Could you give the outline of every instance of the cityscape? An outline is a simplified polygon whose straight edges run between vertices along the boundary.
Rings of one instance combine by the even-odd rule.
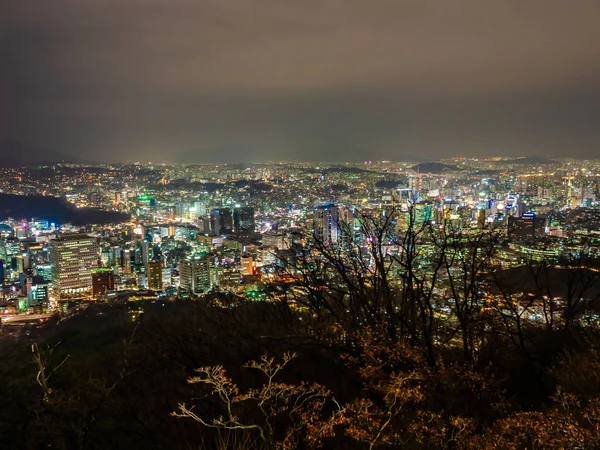
[[[203,368],[187,382],[208,384],[222,402],[262,401],[269,405],[265,425],[282,414],[308,414],[284,427],[284,442],[272,429],[251,445],[277,445],[340,446],[339,427],[351,442],[403,446],[392,427],[386,433],[385,416],[398,414],[398,426],[418,426],[415,409],[423,414],[422,379],[450,376],[441,369],[453,359],[467,365],[463,377],[474,377],[471,395],[489,395],[499,408],[503,383],[478,378],[477,365],[486,360],[506,376],[531,364],[528,383],[539,384],[538,351],[555,352],[562,347],[544,351],[547,339],[592,339],[600,321],[600,162],[592,159],[494,158],[453,158],[437,162],[290,163],[197,165],[109,164],[91,165],[59,163],[4,170],[0,183],[6,216],[0,225],[0,272],[4,281],[1,301],[2,338],[5,349],[31,339],[55,343],[44,352],[33,343],[43,404],[64,401],[51,397],[46,371],[63,370],[71,353],[53,362],[52,355],[62,336],[104,326],[119,327],[117,334],[130,333],[126,347],[140,345],[135,339],[139,325],[161,330],[151,339],[182,339],[177,329],[164,331],[162,320],[190,327],[177,308],[193,305],[209,310],[185,311],[194,324],[222,311],[232,315],[223,326],[248,327],[248,321],[258,320],[255,339],[274,326],[277,346],[318,345],[324,353],[343,345],[349,358],[365,344],[363,358],[370,371],[415,364],[419,367],[391,373],[372,388],[384,395],[384,406],[364,406],[365,397],[342,406],[322,384],[289,386],[272,380],[297,354],[284,351],[279,362],[268,354],[249,366],[267,374],[270,383],[237,397],[238,388],[220,366]],[[467,432],[457,445],[492,446],[488,439],[504,439],[504,445],[527,438],[540,420],[527,416],[507,431]],[[183,400],[172,407],[171,418],[191,418],[210,429],[231,430],[247,426],[233,413],[211,419],[198,416]],[[435,435],[445,428],[438,422],[410,435],[420,447],[444,447]],[[502,352],[518,350],[514,367],[502,367]],[[596,364],[590,354],[584,352],[581,360],[563,360],[559,364]],[[215,447],[230,448],[233,436],[217,434]],[[583,436],[576,437],[590,443],[597,433],[576,422]],[[260,306],[273,308],[274,317],[261,318]],[[308,402],[306,412],[289,407],[291,402]],[[368,387],[378,376],[358,373]],[[400,400],[413,406],[406,411],[393,409]],[[191,327],[187,339],[206,339]],[[570,386],[572,375],[554,375]],[[246,427],[242,439],[257,439]],[[248,339],[235,334],[234,347]],[[538,393],[519,394],[532,402]],[[304,434],[311,426],[320,427],[316,434]],[[197,347],[188,342],[183,349],[187,353]],[[174,435],[161,444],[172,446]],[[215,340],[223,331],[211,331]]]
[[[597,161],[555,160],[539,158],[507,159],[456,158],[439,163],[370,161],[359,164],[322,164],[294,163],[206,165],[162,165],[140,164],[91,166],[66,164],[7,170],[1,176],[2,196],[44,195],[62,198],[76,208],[121,213],[122,219],[103,224],[71,225],[68,212],[63,218],[52,211],[37,217],[34,209],[29,216],[7,217],[3,220],[0,252],[5,323],[20,319],[22,313],[50,314],[89,302],[132,298],[169,299],[202,295],[211,291],[224,292],[243,298],[266,298],[271,283],[284,282],[289,274],[285,264],[294,245],[309,246],[311,237],[327,247],[341,244],[346,226],[355,245],[368,254],[369,238],[361,227],[362,216],[381,217],[391,213],[389,233],[384,243],[390,255],[399,250],[400,237],[407,227],[406,215],[414,211],[413,226],[465,231],[492,229],[498,232],[503,244],[494,255],[496,265],[505,269],[524,266],[529,259],[557,262],[583,250],[596,259],[600,248],[600,165]]]
[[[600,57],[600,2],[596,0],[142,0],[0,0],[0,450],[387,450],[469,450],[600,449]]]

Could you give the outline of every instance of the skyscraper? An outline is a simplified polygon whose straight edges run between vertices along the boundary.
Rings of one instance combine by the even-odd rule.
[[[49,255],[52,268],[52,281],[53,287],[56,293],[61,296],[74,295],[88,293],[92,287],[92,270],[98,267],[98,246],[95,238],[84,234],[71,234],[61,236],[50,242],[49,251]]]
[[[352,213],[347,209],[340,205],[333,203],[316,206],[314,213],[313,224],[314,236],[317,241],[323,245],[327,246],[337,244],[342,236],[349,230],[347,229],[352,219]]]
[[[254,207],[244,206],[246,207],[239,207],[234,209],[233,215],[234,233],[251,233],[255,231]]]
[[[180,275],[180,291],[184,294],[199,294],[209,291],[211,286],[210,261],[206,253],[201,253],[201,254],[190,256],[180,260],[178,268]]]
[[[147,276],[148,289],[155,290],[162,290],[163,286],[162,279],[163,266],[161,261],[152,261],[147,264],[146,268]]]
[[[115,277],[113,269],[107,268],[101,268],[92,270],[92,293],[93,297],[97,297],[115,289]]]
[[[210,218],[210,222],[211,234],[215,236],[226,234],[231,234],[233,230],[233,219],[232,212],[230,208],[216,208],[211,210]]]
[[[537,216],[531,212],[521,217],[508,217],[508,237],[510,241],[532,241],[544,235],[545,226],[547,221],[546,217]]]

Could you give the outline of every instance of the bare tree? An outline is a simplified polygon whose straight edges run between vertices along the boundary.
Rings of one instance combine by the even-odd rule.
[[[468,362],[472,361],[474,352],[483,337],[481,326],[480,314],[485,304],[485,294],[489,285],[489,275],[493,269],[495,253],[500,236],[500,231],[494,226],[485,227],[481,229],[470,229],[463,226],[457,227],[449,226],[443,228],[441,241],[444,247],[444,251],[442,255],[445,274],[445,279],[451,299],[449,304],[458,323],[463,350],[463,359]]]
[[[203,367],[197,370],[198,375],[187,380],[191,384],[201,383],[209,386],[214,397],[219,400],[223,414],[210,418],[196,412],[194,407],[189,407],[184,403],[180,403],[177,410],[171,414],[175,417],[191,418],[203,426],[219,430],[238,431],[244,433],[255,431],[263,444],[268,448],[295,449],[300,440],[310,443],[314,447],[320,445],[322,438],[333,435],[333,416],[323,416],[325,404],[330,400],[340,409],[328,390],[315,383],[302,383],[298,385],[287,384],[276,380],[280,373],[296,355],[287,352],[280,361],[265,355],[260,360],[248,363],[245,367],[256,370],[267,379],[260,388],[250,388],[244,392],[230,379],[222,366]],[[284,433],[277,429],[277,422],[285,421]],[[258,409],[258,414],[247,414],[248,409]]]

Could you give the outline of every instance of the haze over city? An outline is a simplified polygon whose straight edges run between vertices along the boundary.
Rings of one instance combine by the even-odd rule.
[[[260,162],[270,160],[344,160],[424,158],[437,159],[453,156],[554,156],[597,157],[600,140],[600,26],[600,4],[593,0],[539,0],[521,1],[439,0],[315,1],[248,0],[96,1],[67,0],[12,2],[3,0],[0,17],[0,141],[14,138],[29,146],[53,150],[85,160],[100,162],[134,160],[169,162]]]

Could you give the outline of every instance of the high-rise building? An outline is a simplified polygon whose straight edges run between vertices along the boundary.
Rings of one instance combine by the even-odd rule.
[[[115,289],[115,277],[113,269],[107,268],[101,268],[92,270],[92,293],[93,297],[99,296]]]
[[[122,251],[120,246],[116,245],[111,247],[111,251],[109,260],[109,264],[113,266],[118,266],[116,267],[122,266]]]
[[[339,236],[339,208],[333,203],[326,204],[317,206],[314,213],[314,236],[317,241],[325,246],[337,243]]]
[[[233,217],[234,233],[252,233],[255,231],[255,227],[254,208],[252,207],[247,206],[235,208],[233,213]]]
[[[163,288],[164,287],[172,284],[172,272],[171,267],[163,267],[162,269],[162,273],[161,278]]]
[[[48,303],[49,297],[49,285],[46,283],[30,283],[27,290],[28,304],[30,307],[43,306]]]
[[[147,264],[146,269],[147,277],[148,289],[155,290],[162,290],[163,286],[162,277],[163,269],[162,262],[158,261],[152,261]]]
[[[275,263],[277,259],[276,254],[276,248],[263,246],[259,249],[260,261],[260,266],[268,266]]]
[[[135,242],[134,257],[134,261],[136,265],[140,266],[144,266],[148,263],[150,250],[150,245],[148,239],[144,239],[140,240],[136,240]]]
[[[253,275],[255,270],[256,265],[254,259],[250,256],[242,256],[240,261],[241,265],[241,271],[242,275]]]
[[[349,227],[352,220],[352,213],[347,209],[340,205],[333,203],[329,203],[315,207],[313,225],[314,236],[317,241],[323,245],[327,246],[337,244],[343,236],[349,232]]]
[[[21,244],[19,240],[13,239],[8,239],[4,241],[4,252],[3,256],[8,260],[12,257],[16,257],[17,255],[21,255]]]
[[[233,219],[232,212],[230,208],[215,208],[211,210],[210,217],[210,231],[213,236],[218,236],[224,234],[231,234],[233,230]]]
[[[184,294],[200,294],[209,291],[211,286],[210,260],[207,253],[201,253],[201,254],[190,256],[180,260],[178,267],[180,275],[180,291]]]
[[[25,261],[23,257],[23,255],[18,255],[11,258],[11,267],[17,279],[19,275],[19,274],[23,273],[25,269]]]
[[[508,217],[508,238],[512,241],[532,241],[544,235],[547,221],[546,217],[541,217],[531,213],[526,213],[521,217]]]
[[[52,284],[55,291],[58,295],[63,296],[82,294],[90,292],[92,288],[92,270],[98,268],[98,246],[95,238],[85,234],[70,234],[61,236],[51,241],[49,247],[49,256],[52,267]]]
[[[262,234],[262,242],[263,246],[275,248],[279,250],[287,250],[290,246],[290,240],[286,233],[271,230]]]

